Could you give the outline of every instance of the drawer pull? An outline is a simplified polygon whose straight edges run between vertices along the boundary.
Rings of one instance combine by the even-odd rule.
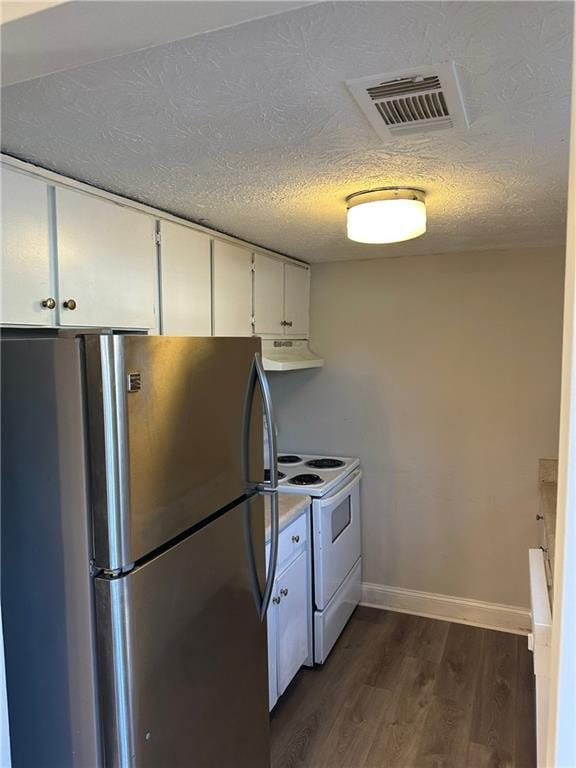
[[[292,538],[292,542],[296,544],[299,543],[300,539],[300,536],[298,535],[293,535]]]

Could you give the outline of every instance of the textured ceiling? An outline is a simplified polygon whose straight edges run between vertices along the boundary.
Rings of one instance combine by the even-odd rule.
[[[0,72],[2,85],[8,85],[120,55],[238,24],[245,21],[283,12],[307,4],[298,0],[198,0],[191,2],[180,0],[163,0],[157,3],[146,0],[75,0],[68,2],[34,3],[27,0],[6,3],[2,0],[0,4],[2,23],[0,30],[0,44],[2,64]]]
[[[294,256],[319,261],[559,243],[563,241],[567,175],[572,5],[566,2],[346,2],[322,3],[3,88],[2,145],[7,153]],[[362,115],[342,81],[448,59],[458,63],[471,129],[381,141]],[[429,231],[423,238],[391,246],[359,245],[345,239],[345,196],[366,187],[394,184],[422,186],[428,193]]]

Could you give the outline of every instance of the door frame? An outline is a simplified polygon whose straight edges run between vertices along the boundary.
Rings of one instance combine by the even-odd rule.
[[[558,490],[555,558],[550,690],[546,765],[555,768],[574,768],[576,764],[576,730],[573,725],[576,714],[576,326],[576,87],[576,54],[573,55],[572,104],[565,281],[560,433],[559,446]],[[575,13],[573,40],[576,40],[576,17]]]

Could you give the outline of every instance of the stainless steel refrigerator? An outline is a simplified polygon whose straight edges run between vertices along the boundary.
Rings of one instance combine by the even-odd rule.
[[[142,335],[74,334],[65,337],[4,339],[2,345],[2,595],[13,764],[24,768],[114,766],[145,768],[257,768],[269,765],[266,634],[264,621],[274,576],[277,544],[276,441],[270,394],[260,361],[258,339],[151,337]],[[272,538],[271,563],[264,563],[264,502],[266,492],[271,496]],[[262,410],[268,430],[270,481],[264,482]]]

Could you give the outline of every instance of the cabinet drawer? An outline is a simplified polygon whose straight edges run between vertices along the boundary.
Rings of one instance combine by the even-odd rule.
[[[306,509],[300,515],[279,533],[277,566],[276,573],[279,574],[307,547],[308,535],[308,514]],[[270,544],[266,543],[266,562],[269,563],[270,549]]]
[[[308,536],[308,516],[305,512],[280,532],[278,546],[278,561],[277,572],[280,573],[304,548],[306,544]]]

